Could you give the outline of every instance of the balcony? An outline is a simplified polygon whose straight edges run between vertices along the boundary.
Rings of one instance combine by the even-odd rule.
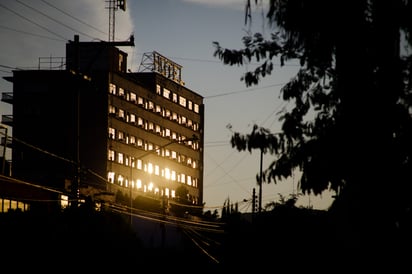
[[[2,94],[1,101],[7,103],[13,104],[13,92],[3,92]]]
[[[13,126],[13,115],[2,115],[2,119],[1,123],[9,126]]]

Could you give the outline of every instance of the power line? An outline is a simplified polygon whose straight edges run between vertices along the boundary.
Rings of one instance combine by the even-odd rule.
[[[107,35],[107,33],[95,27],[80,19],[75,17],[67,12],[53,5],[49,2],[44,0],[40,0],[49,6],[57,10],[71,18],[93,29],[103,34]]]
[[[214,95],[206,96],[205,95],[204,99],[209,99],[218,97],[225,96],[242,93],[255,91],[263,89],[272,87],[285,85],[287,83],[278,83],[280,84],[276,84],[265,86],[258,88],[253,88],[242,90],[235,91],[224,93]]]
[[[1,7],[7,10],[21,18],[31,23],[48,32],[67,41],[66,37],[63,36],[43,26],[28,18],[7,7],[1,4],[0,3],[0,7]]]
[[[18,0],[14,0],[17,2],[32,10],[33,10],[47,18],[69,29],[84,35],[93,39],[95,39],[95,37],[93,37],[83,32],[79,31],[56,19],[55,19],[48,15],[35,8],[24,3]]]
[[[61,42],[61,41],[65,41],[67,40],[58,39],[49,37],[42,35],[32,33],[25,31],[12,28],[5,26],[0,25],[0,28],[6,29],[10,31],[14,31],[15,32],[24,34],[29,35],[46,39],[53,40]]]

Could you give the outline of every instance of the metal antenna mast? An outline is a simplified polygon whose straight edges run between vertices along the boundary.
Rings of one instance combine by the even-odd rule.
[[[115,12],[119,9],[123,10],[124,12],[126,9],[126,0],[107,0],[106,3],[108,3],[109,15],[109,42],[113,42],[115,39]]]

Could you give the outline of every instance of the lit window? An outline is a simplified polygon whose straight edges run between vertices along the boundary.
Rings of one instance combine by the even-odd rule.
[[[142,188],[142,183],[140,179],[137,179],[136,184],[137,184],[137,188],[139,189]]]
[[[119,118],[125,118],[125,111],[123,109],[119,109],[119,113],[118,111],[119,115]]]
[[[166,99],[170,99],[170,91],[168,89],[164,88],[163,91],[163,97],[168,98]]]
[[[108,153],[108,160],[113,161],[115,160],[115,152],[113,150],[109,150]]]
[[[156,113],[161,113],[162,111],[161,106],[160,105],[156,105]]]
[[[169,168],[165,168],[165,178],[168,180],[170,180],[170,175],[171,177],[170,173],[170,169]]]
[[[141,170],[142,168],[142,161],[143,160],[139,159],[137,161],[137,169]]]
[[[194,111],[195,113],[199,113],[199,105],[198,104],[194,104]]]
[[[109,127],[108,131],[109,135],[110,140],[111,139],[115,139],[115,130],[116,129]]]
[[[148,168],[147,172],[150,174],[154,173],[153,172],[153,164],[152,163],[148,163]]]
[[[115,173],[113,172],[108,172],[108,180],[110,183],[114,183]]]
[[[151,101],[148,102],[148,107],[150,110],[154,110],[154,103]]]
[[[130,95],[130,101],[136,103],[137,99],[137,97],[135,93],[131,92]]]
[[[176,173],[173,169],[171,172],[171,179],[172,181],[176,181]]]
[[[124,89],[123,88],[119,88],[119,96],[124,96],[125,94]]]
[[[144,106],[144,101],[143,97],[140,97],[139,95],[138,100],[137,102],[139,106]]]
[[[155,175],[159,175],[160,174],[159,171],[160,170],[158,165],[155,165],[155,172],[154,170]]]
[[[143,118],[139,117],[138,116],[137,123],[139,127],[144,127],[144,122]]]
[[[136,115],[134,114],[130,114],[130,121],[131,123],[135,123],[136,121]]]
[[[114,94],[115,96],[116,92],[116,85],[112,83],[110,83],[109,88],[109,92],[110,94]]]
[[[148,186],[148,190],[151,191],[152,191],[154,186],[152,182],[150,182]]]
[[[181,176],[181,182],[184,183],[185,183],[185,174],[181,174],[180,178]]]
[[[188,175],[187,178],[187,183],[188,185],[192,185],[192,180],[191,176]]]
[[[158,83],[156,86],[156,93],[160,95],[161,93],[161,87]]]
[[[179,104],[184,107],[186,107],[186,98],[181,96],[179,98]]]
[[[111,105],[109,105],[109,114],[115,114],[116,113],[116,109],[115,106]]]
[[[136,137],[134,136],[130,136],[130,144],[134,144],[132,145],[136,144]]]
[[[123,164],[124,162],[124,157],[123,153],[118,153],[118,162],[119,164]]]
[[[176,103],[177,103],[177,99],[178,97],[176,93],[173,93],[173,100],[172,101]]]

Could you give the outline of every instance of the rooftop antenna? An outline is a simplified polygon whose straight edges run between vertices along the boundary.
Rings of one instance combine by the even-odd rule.
[[[109,9],[109,42],[113,42],[115,39],[115,12],[119,9],[120,9],[124,11],[126,10],[126,0],[107,0],[106,3],[108,3],[108,7],[105,7]]]

